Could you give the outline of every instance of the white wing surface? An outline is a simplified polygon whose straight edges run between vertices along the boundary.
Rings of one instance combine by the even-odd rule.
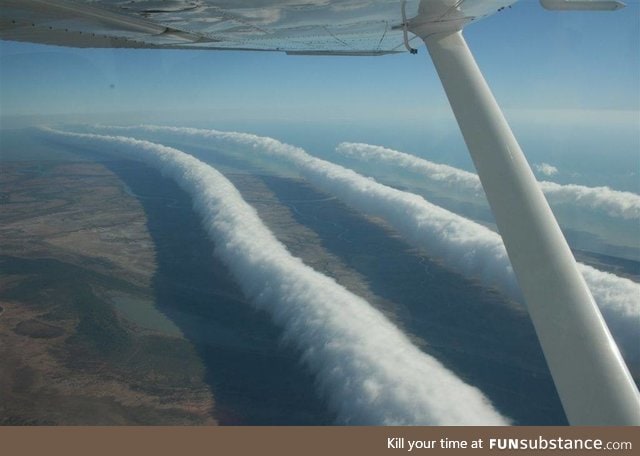
[[[434,22],[445,24],[465,24],[494,13],[515,1],[510,0],[350,0],[137,0],[1,0],[0,39],[77,47],[101,47],[281,51],[297,54],[369,55],[405,52],[402,8],[406,13],[406,18],[420,15]]]

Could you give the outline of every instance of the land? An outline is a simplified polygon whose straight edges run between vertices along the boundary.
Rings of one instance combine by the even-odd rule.
[[[282,342],[280,330],[266,313],[254,309],[224,265],[212,254],[215,248],[202,228],[190,196],[155,171],[136,162],[93,156],[82,150],[83,161],[75,160],[71,151],[65,150],[64,160],[51,161],[39,155],[28,161],[6,160],[0,163],[0,392],[0,424],[332,424],[334,417],[314,388],[314,378],[300,362],[295,348]],[[525,308],[446,268],[425,253],[412,248],[380,220],[363,216],[297,178],[243,170],[240,163],[228,160],[214,164],[227,176],[291,253],[375,306],[406,333],[412,341],[466,381],[479,387],[501,411],[521,424],[562,424],[566,421]],[[614,259],[583,253],[593,262],[611,265]],[[634,264],[614,263],[632,277]]]
[[[0,197],[0,307],[0,424],[328,424],[334,420],[313,388],[313,378],[300,363],[294,349],[281,343],[280,331],[266,314],[254,310],[226,269],[213,254],[213,247],[191,207],[191,197],[157,172],[135,162],[92,157],[97,161],[37,160],[2,162]],[[250,194],[253,177],[240,175]],[[295,224],[285,229],[295,233]]]
[[[113,296],[125,296],[139,306],[154,300],[151,285],[156,268],[154,246],[147,229],[145,212],[138,201],[126,193],[123,183],[104,165],[97,163],[39,161],[2,163],[0,203],[0,307],[0,398],[0,424],[215,424],[211,412],[214,406],[213,395],[203,378],[204,368],[192,344],[177,331],[143,326],[123,317],[113,306]]]

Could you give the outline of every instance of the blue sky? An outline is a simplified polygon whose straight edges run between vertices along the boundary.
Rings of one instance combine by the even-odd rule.
[[[2,42],[0,49],[2,114],[82,113],[132,111],[207,111],[225,116],[308,119],[327,118],[408,117],[447,108],[446,100],[424,47],[417,56],[405,55],[369,58],[293,57],[275,53],[133,50],[82,50],[17,43]],[[626,9],[615,13],[564,13],[543,11],[536,0],[521,0],[512,8],[466,28],[467,39],[499,101],[506,109],[609,109],[638,110],[640,102],[640,25],[638,0],[633,0]]]

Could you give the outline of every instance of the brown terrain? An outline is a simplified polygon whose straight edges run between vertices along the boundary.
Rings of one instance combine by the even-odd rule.
[[[2,161],[0,177],[0,398],[0,424],[122,424],[325,424],[333,421],[314,391],[313,381],[292,349],[282,346],[279,330],[273,326],[268,315],[254,311],[214,254],[197,217],[191,209],[191,198],[157,173],[131,161],[37,161]],[[366,280],[325,249],[315,233],[297,222],[259,177],[241,173],[229,175],[247,201],[257,209],[265,222],[294,254],[368,299],[391,316],[388,303],[371,293]]]
[[[139,201],[127,193],[122,181],[102,164],[87,162],[32,161],[28,162],[3,162],[0,175],[0,380],[0,424],[215,424],[212,414],[214,403],[212,394],[204,379],[204,369],[193,346],[170,321],[153,307],[152,279],[156,269],[155,249],[146,225],[146,215]],[[143,324],[116,310],[118,301],[139,307],[149,324]]]
[[[303,365],[295,348],[282,342],[281,331],[267,313],[253,309],[230,274],[213,253],[214,248],[192,207],[192,197],[148,167],[122,159],[102,161],[46,161],[40,157],[31,161],[0,160],[0,424],[332,424],[335,419],[314,387],[314,378]],[[363,217],[297,179],[246,173],[221,163],[215,166],[223,171],[291,253],[376,306],[417,345],[487,393],[499,408],[520,423],[562,424],[565,419],[526,312],[494,291],[459,277],[406,244],[380,221]]]

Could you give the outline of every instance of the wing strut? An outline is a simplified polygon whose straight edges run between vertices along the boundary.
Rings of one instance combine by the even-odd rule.
[[[408,35],[408,25],[406,14],[406,0],[403,0],[401,6],[402,20],[403,20],[402,24],[403,34],[403,42],[406,49],[412,54],[417,54],[418,50],[410,46]]]
[[[475,61],[460,31],[426,34],[414,29],[413,32],[423,37],[443,85],[479,175],[507,250],[566,414],[571,425],[640,425],[640,395],[581,274],[567,243],[520,148]]]

